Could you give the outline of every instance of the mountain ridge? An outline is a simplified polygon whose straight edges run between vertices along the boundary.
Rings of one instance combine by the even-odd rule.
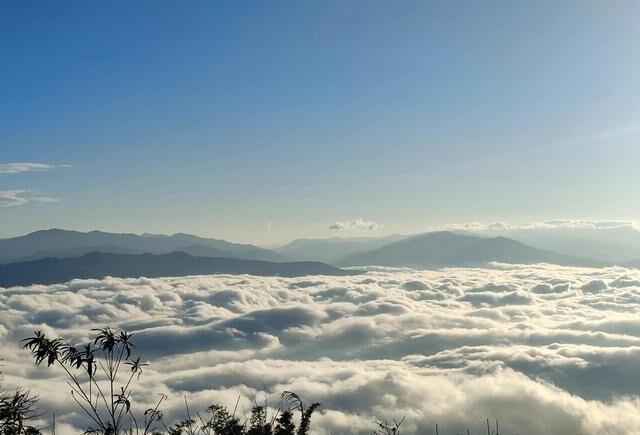
[[[354,254],[346,257],[336,264],[342,266],[361,266],[370,265],[400,267],[473,266],[486,264],[490,262],[500,262],[516,264],[547,263],[563,265],[586,266],[596,267],[605,265],[605,263],[590,259],[561,255],[554,252],[531,247],[521,242],[505,237],[484,237],[458,234],[450,231],[437,231],[423,234],[395,242],[371,251]]]
[[[272,262],[219,257],[196,257],[183,252],[175,252],[158,255],[146,253],[142,254],[119,254],[92,252],[80,257],[66,258],[49,257],[37,260],[0,265],[0,287],[9,287],[21,285],[50,284],[65,282],[75,279],[100,279],[110,276],[123,278],[180,276],[222,274],[295,277],[313,275],[331,275],[336,276],[353,275],[361,272],[341,269],[319,262]]]
[[[392,242],[404,239],[411,236],[409,235],[394,235],[379,237],[336,237],[316,239],[296,239],[285,245],[279,247],[273,250],[295,260],[303,259],[327,262],[332,264],[348,255],[359,252],[363,252],[381,247]]]
[[[219,256],[233,258],[282,262],[288,260],[285,256],[279,253],[249,244],[240,244],[218,239],[206,238],[184,233],[176,233],[172,235],[159,235],[146,233],[141,235],[130,233],[112,233],[96,230],[85,232],[53,228],[46,230],[40,230],[21,236],[0,240],[0,261],[5,263],[25,259],[39,259],[49,257],[66,257],[69,251],[76,250],[75,256],[82,255],[97,250],[103,252],[100,248],[114,250],[118,253],[125,253],[136,254],[141,253],[164,254],[195,246],[201,246],[211,250],[208,256]]]

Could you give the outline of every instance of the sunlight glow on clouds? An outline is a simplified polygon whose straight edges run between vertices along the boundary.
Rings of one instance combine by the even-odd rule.
[[[39,329],[66,337],[78,343],[88,341],[90,328],[106,325],[133,331],[138,353],[152,362],[135,393],[135,400],[147,406],[162,392],[170,396],[165,412],[171,419],[183,416],[183,395],[195,409],[217,401],[233,407],[239,394],[244,398],[242,411],[247,411],[255,394],[260,401],[264,390],[272,405],[283,390],[291,390],[323,405],[314,422],[318,433],[371,433],[373,420],[407,417],[403,427],[405,433],[429,433],[436,422],[447,432],[480,432],[485,418],[499,419],[503,433],[602,434],[640,433],[640,377],[640,271],[620,268],[594,269],[541,265],[519,266],[495,264],[490,268],[446,269],[435,271],[373,268],[361,276],[292,278],[218,275],[176,278],[80,280],[58,285],[22,287],[0,290],[0,343],[7,383],[29,386],[43,398],[42,407],[55,412],[62,428],[81,424],[59,371],[33,367],[27,353],[19,348],[19,340]]]

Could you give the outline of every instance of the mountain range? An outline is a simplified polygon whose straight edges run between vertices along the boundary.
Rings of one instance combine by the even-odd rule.
[[[479,266],[492,262],[499,262],[517,264],[548,263],[571,266],[584,266],[595,267],[603,265],[601,261],[564,255],[541,249],[534,248],[512,239],[504,237],[483,237],[458,234],[452,232],[442,231],[429,233],[412,237],[389,244],[374,250],[350,255],[338,263],[343,266],[365,266],[372,265],[401,267]]]
[[[394,235],[383,237],[354,237],[346,238],[336,237],[324,239],[298,239],[274,250],[280,253],[291,259],[303,259],[321,261],[334,264],[339,262],[344,258],[350,255],[377,249],[394,242],[407,238],[407,236],[399,235]]]
[[[94,251],[109,253],[128,254],[140,254],[144,253],[163,254],[179,251],[191,254],[195,256],[221,257],[278,262],[286,261],[286,257],[279,253],[248,244],[238,244],[216,239],[203,238],[193,235],[181,233],[172,235],[132,234],[121,234],[98,231],[82,232],[56,229],[38,231],[19,237],[0,240],[0,263],[34,260],[50,257],[56,257],[60,258],[81,256]]]
[[[553,251],[562,254],[592,258],[611,263],[620,264],[635,260],[640,259],[640,231],[630,226],[619,226],[608,228],[536,228],[496,229],[471,233],[485,237],[493,237],[502,236],[517,240],[530,246]]]
[[[80,257],[60,258],[49,257],[37,260],[11,263],[0,266],[0,287],[7,287],[19,285],[48,284],[63,282],[75,279],[103,278],[107,276],[118,277],[157,277],[220,274],[246,274],[262,276],[277,276],[292,277],[312,275],[352,275],[359,272],[344,270],[320,262],[285,262],[279,263],[254,260],[245,260],[232,258],[195,257],[183,252],[175,252],[160,255],[148,254],[118,254],[93,252]]]
[[[413,236],[398,235],[376,238],[299,239],[281,247],[271,250],[248,244],[240,244],[182,233],[171,235],[121,234],[98,231],[83,232],[52,229],[39,231],[22,236],[0,240],[0,280],[0,286],[31,283],[47,283],[76,278],[92,278],[106,276],[181,276],[193,274],[226,273],[244,273],[262,275],[296,276],[319,274],[337,275],[347,273],[340,267],[381,266],[422,268],[480,266],[493,262],[530,264],[540,262],[570,266],[599,267],[613,265],[640,267],[640,247],[637,258],[635,245],[623,243],[621,235],[611,241],[596,238],[584,239],[558,236],[532,237],[531,244],[510,237],[447,231],[432,232]],[[559,250],[543,248],[555,242]]]

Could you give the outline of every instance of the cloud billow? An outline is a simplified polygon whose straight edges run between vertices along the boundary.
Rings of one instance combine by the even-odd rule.
[[[82,344],[89,339],[88,331],[97,324],[132,330],[140,354],[152,361],[136,394],[139,401],[153,400],[156,393],[168,393],[167,416],[181,417],[184,395],[195,409],[218,401],[233,407],[239,393],[248,408],[254,395],[274,403],[282,390],[291,390],[324,404],[314,421],[318,433],[370,433],[372,420],[407,416],[403,428],[406,433],[429,433],[436,422],[449,432],[480,432],[484,418],[499,419],[503,433],[595,434],[640,432],[640,381],[635,374],[640,370],[640,271],[620,268],[590,269],[540,265],[521,266],[494,264],[491,268],[424,270],[372,268],[363,276],[291,278],[217,275],[174,278],[77,280],[64,284],[0,289],[0,342],[7,383],[26,386],[43,397],[42,407],[55,411],[61,428],[83,426],[69,403],[63,376],[54,370],[32,368],[18,341],[38,328]]]
[[[328,227],[329,230],[340,231],[374,231],[379,230],[383,228],[383,224],[370,220],[365,220],[360,218],[355,220],[345,221],[338,221]]]

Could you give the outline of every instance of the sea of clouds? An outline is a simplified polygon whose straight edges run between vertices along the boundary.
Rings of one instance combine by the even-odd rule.
[[[290,278],[218,275],[174,278],[77,280],[64,284],[0,289],[0,353],[6,386],[25,385],[41,397],[41,407],[57,414],[58,434],[75,433],[87,423],[70,398],[62,371],[34,366],[30,355],[20,348],[20,340],[37,329],[80,343],[89,341],[90,329],[108,325],[133,332],[137,352],[150,362],[134,390],[134,400],[146,409],[163,393],[169,396],[164,408],[168,419],[184,417],[184,396],[193,410],[217,402],[233,407],[240,395],[240,413],[247,412],[254,400],[275,404],[282,390],[295,391],[307,400],[323,402],[321,410],[313,419],[314,434],[372,433],[373,421],[405,417],[402,433],[432,433],[437,422],[441,433],[465,432],[486,433],[485,418],[500,419],[501,434],[640,434],[640,332],[640,271],[617,268],[598,269],[570,268],[546,265],[518,266],[496,264],[489,268],[445,269],[434,271],[374,268],[359,276]]]

